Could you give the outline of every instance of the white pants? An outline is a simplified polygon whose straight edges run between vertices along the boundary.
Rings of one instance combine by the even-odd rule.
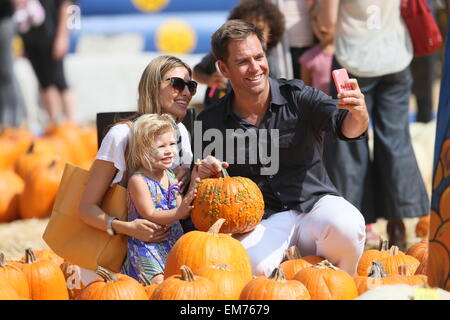
[[[313,255],[320,256],[328,260],[334,265],[344,270],[353,276],[356,272],[358,261],[363,252],[365,243],[365,221],[358,209],[342,197],[326,195],[317,202],[311,211],[307,214],[292,210],[277,213],[261,221],[253,231],[240,235],[234,235],[243,245],[247,249],[252,265],[254,276],[263,274],[267,276],[282,262],[285,250],[295,244],[300,250],[302,256]]]

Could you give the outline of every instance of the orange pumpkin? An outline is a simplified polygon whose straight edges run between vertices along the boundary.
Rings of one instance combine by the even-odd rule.
[[[144,288],[148,296],[149,300],[152,300],[152,296],[154,292],[159,285],[161,283],[152,283],[142,272],[139,276],[140,281]]]
[[[0,252],[0,283],[7,282],[16,292],[19,296],[26,299],[30,299],[30,289],[27,278],[24,272],[18,267],[7,263],[4,254]]]
[[[198,230],[207,231],[220,217],[226,220],[221,230],[224,233],[244,233],[253,230],[261,220],[264,213],[264,203],[262,194],[259,188],[252,180],[242,177],[232,177],[226,176],[222,178],[212,178],[204,179],[198,184],[197,195],[193,202],[193,208],[191,214],[191,218],[194,225]]]
[[[415,229],[415,233],[417,237],[422,238],[426,238],[428,235],[429,228],[430,222],[430,216],[428,215],[426,216],[424,216],[420,217],[416,225]]]
[[[391,246],[388,256],[379,260],[385,267],[387,274],[398,274],[399,266],[402,265],[406,265],[407,269],[406,274],[409,275],[414,275],[420,263],[415,257],[405,254],[401,253],[397,246]]]
[[[20,262],[16,264],[25,273],[30,287],[31,297],[32,300],[68,300],[69,297],[64,276],[62,271],[59,266],[49,259],[43,259],[37,260],[34,253],[31,249],[26,249],[26,259],[24,262]]]
[[[316,256],[309,256],[301,257],[301,253],[297,246],[293,246],[286,250],[286,254],[287,260],[281,263],[279,267],[283,269],[286,279],[289,280],[293,279],[293,278],[297,272],[304,268],[309,267],[320,262],[324,260],[324,258]]]
[[[50,216],[63,173],[65,164],[64,162],[55,159],[52,163],[48,165],[35,167],[33,171],[28,174],[25,180],[25,187],[23,192],[19,198],[19,214],[21,218],[29,219],[30,218],[42,218]]]
[[[249,281],[252,277],[252,269],[249,257],[246,250],[240,242],[227,234],[219,233],[222,225],[226,220],[220,219],[206,232],[195,230],[187,233],[180,237],[170,251],[166,261],[164,274],[165,278],[179,273],[180,267],[186,264],[195,274],[200,269],[209,265],[227,265],[240,274],[245,279]]]
[[[311,297],[305,285],[296,280],[286,280],[283,269],[279,268],[275,268],[269,277],[263,276],[259,276],[253,279],[245,285],[240,295],[240,300],[310,300]]]
[[[425,239],[418,242],[416,243],[411,246],[406,253],[406,254],[414,257],[420,261],[421,262],[422,262],[428,258],[428,241],[429,240]]]
[[[11,170],[0,170],[0,222],[9,222],[15,220],[18,216],[18,208],[19,198],[25,188],[25,184],[22,178],[21,178],[15,173]]]
[[[297,280],[303,283],[309,291],[312,300],[352,300],[358,296],[358,291],[355,283],[352,277],[346,272],[332,265],[327,259],[310,267],[305,268],[301,270],[294,276],[294,280]]]
[[[364,251],[358,263],[357,274],[361,276],[368,276],[369,273],[372,266],[372,261],[378,261],[388,256],[389,255],[388,244],[388,239],[380,239],[380,244],[379,249],[372,249]]]
[[[24,154],[20,156],[17,160],[15,164],[15,172],[23,179],[25,179],[29,172],[33,170],[36,167],[42,165],[49,165],[53,160],[56,156],[56,153],[50,152],[52,153],[44,152],[35,152],[35,143],[33,142],[28,151]]]
[[[187,266],[180,266],[181,274],[173,275],[164,280],[155,290],[152,296],[152,300],[217,300],[218,294],[218,289],[212,281],[204,277],[199,276],[195,276],[191,269]]]
[[[244,286],[246,285],[248,281],[242,277],[239,273],[232,270],[229,266],[225,265],[210,265],[198,270],[197,275],[207,278],[213,282],[217,287],[219,289],[217,299],[222,300],[238,300],[241,292]]]
[[[370,271],[368,276],[362,276],[358,275],[354,277],[354,280],[358,290],[358,294],[360,295],[367,291],[377,287],[385,285],[403,284],[407,281],[401,277],[395,276],[387,275],[383,264],[377,261],[373,261]]]
[[[8,282],[4,281],[0,281],[0,300],[24,300],[24,298],[20,295],[17,292]]]
[[[428,285],[428,280],[426,275],[420,274],[414,275],[408,274],[408,266],[406,265],[399,265],[398,270],[398,275],[394,275],[392,276],[400,278],[403,280],[409,285],[414,286],[418,285],[421,286]]]
[[[82,289],[76,300],[148,300],[148,296],[143,286],[136,280],[124,274],[110,272],[109,270],[99,266],[96,271],[100,278],[92,282]]]
[[[0,169],[7,170],[13,170],[16,161],[18,157],[19,157],[27,151],[31,143],[33,136],[31,132],[26,129],[18,128],[3,128],[0,132]]]

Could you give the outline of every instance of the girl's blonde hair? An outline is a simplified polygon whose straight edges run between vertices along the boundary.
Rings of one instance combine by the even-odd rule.
[[[167,55],[163,55],[154,59],[150,62],[142,73],[138,88],[138,113],[141,114],[154,113],[159,114],[163,113],[161,104],[159,100],[159,92],[161,84],[167,72],[177,67],[184,67],[189,73],[190,77],[192,77],[192,71],[189,65],[188,65],[180,59],[176,57]]]
[[[156,136],[172,131],[174,132],[174,136],[176,137],[177,131],[175,122],[172,116],[168,114],[144,114],[136,119],[131,126],[128,143],[128,150],[126,160],[128,169],[130,173],[137,171],[141,166],[151,171],[153,158],[152,155],[155,149],[154,141]]]

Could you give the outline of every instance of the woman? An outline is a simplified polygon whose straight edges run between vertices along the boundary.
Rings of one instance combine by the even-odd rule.
[[[159,242],[165,239],[169,233],[168,227],[156,224],[144,219],[137,219],[130,222],[126,221],[114,220],[100,208],[100,204],[109,186],[116,183],[126,186],[127,176],[126,172],[125,155],[130,129],[127,123],[120,123],[110,129],[103,140],[99,150],[90,170],[90,176],[80,203],[80,217],[84,222],[92,227],[102,230],[111,234],[121,234],[138,239],[145,242]],[[181,122],[186,113],[187,108],[196,90],[197,83],[191,80],[192,72],[190,67],[178,58],[171,56],[160,56],[151,61],[142,74],[138,89],[138,111],[135,118],[142,114],[153,113],[159,114],[170,113],[177,121],[177,125],[181,139],[182,157],[177,158],[175,171],[179,180],[185,180],[189,175],[189,167],[192,161],[192,154],[189,137],[187,130]],[[82,278],[84,284],[93,280],[97,275],[87,270],[82,270]]]

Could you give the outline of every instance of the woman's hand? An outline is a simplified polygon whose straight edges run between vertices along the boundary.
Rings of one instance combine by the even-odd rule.
[[[128,222],[128,229],[125,233],[130,236],[144,242],[150,243],[154,243],[164,241],[169,236],[170,225],[161,225],[157,224],[145,219],[135,219],[135,220]]]

